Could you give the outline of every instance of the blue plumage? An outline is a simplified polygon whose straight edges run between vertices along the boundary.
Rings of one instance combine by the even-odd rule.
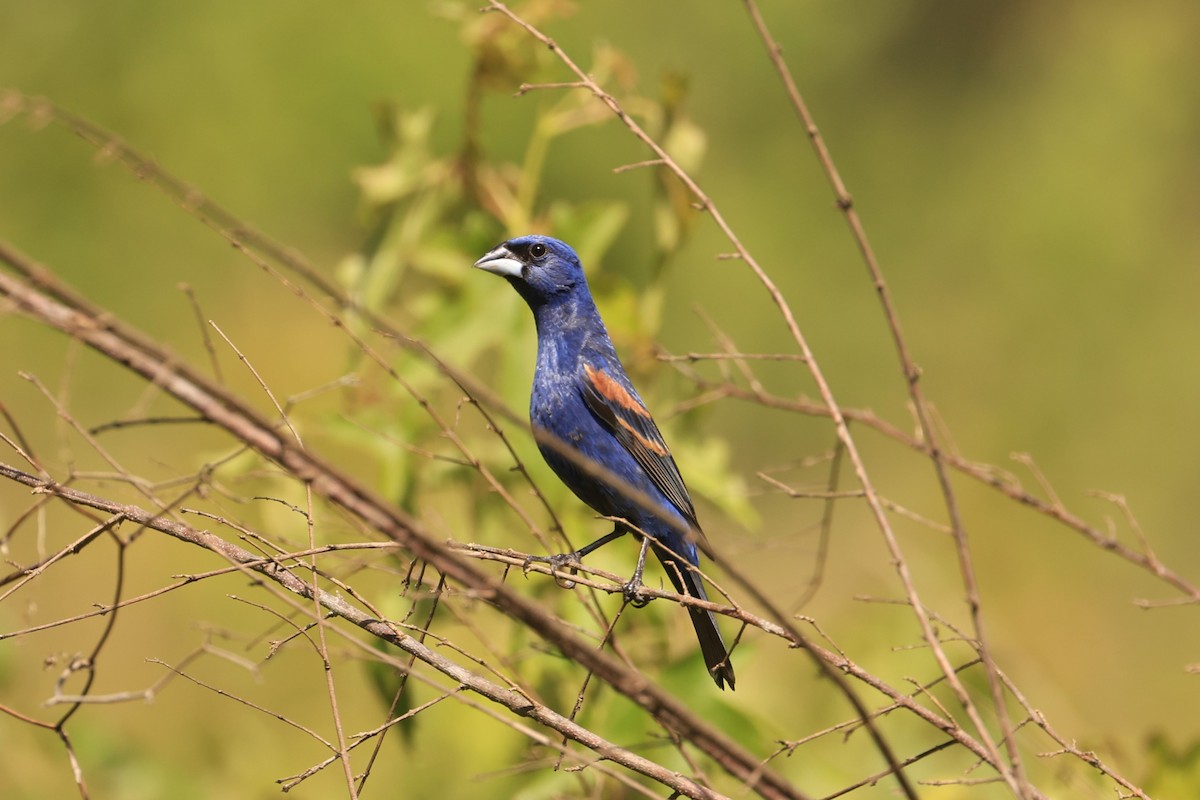
[[[483,256],[475,266],[505,277],[532,308],[538,333],[537,363],[529,411],[541,453],[556,474],[579,498],[602,515],[620,518],[652,537],[655,553],[677,591],[707,600],[700,576],[691,568],[699,565],[699,549],[709,549],[682,477],[659,430],[625,372],[591,296],[579,258],[567,244],[552,238],[535,235],[511,239]],[[710,674],[719,687],[734,687],[734,672],[713,615],[706,610],[688,608]],[[638,501],[622,484],[634,487],[649,503]],[[620,525],[597,545],[627,531]],[[590,552],[593,546],[583,548],[576,556]]]

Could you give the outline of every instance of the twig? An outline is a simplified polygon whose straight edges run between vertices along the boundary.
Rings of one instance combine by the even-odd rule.
[[[1004,702],[1002,689],[987,641],[981,601],[965,527],[931,418],[929,408],[919,381],[921,373],[909,351],[889,288],[849,192],[783,58],[782,49],[772,36],[755,0],[744,0],[748,13],[776,71],[783,82],[790,101],[801,122],[832,188],[839,208],[844,214],[881,304],[936,476],[950,521],[972,622],[979,641],[994,707],[1011,768],[1004,763],[979,712],[965,687],[957,678],[921,610],[920,602],[898,548],[884,522],[880,523],[926,640],[981,740],[992,753],[992,764],[1019,798],[1029,798],[1031,789],[1024,774]],[[844,424],[836,407],[822,388],[822,395],[840,429]],[[846,441],[851,460],[857,462],[857,455],[851,442]],[[882,509],[867,485],[871,507]]]
[[[595,751],[598,755],[649,777],[685,796],[705,800],[717,800],[723,796],[705,788],[686,777],[620,747],[517,692],[500,686],[462,667],[404,633],[394,625],[367,615],[338,596],[327,593],[245,550],[207,532],[194,529],[175,520],[42,480],[0,464],[0,475],[59,497],[69,502],[123,515],[132,521],[212,551],[231,561],[268,578],[300,597],[319,602],[321,608],[346,620],[414,656],[463,686],[521,716],[532,719]],[[772,789],[778,780],[764,772],[757,788],[765,797],[804,797],[784,784]],[[584,647],[601,674],[609,672],[607,656],[592,649]],[[639,700],[672,701],[642,682]],[[506,590],[496,586],[492,595],[494,600],[502,598]],[[570,646],[571,638],[565,632],[558,642]],[[739,747],[729,742],[732,755]]]
[[[166,356],[153,343],[110,318],[98,325],[95,311],[58,286],[53,297],[0,273],[0,293],[15,300],[19,309],[71,335],[157,385],[313,487],[313,491],[411,551],[415,557],[436,565],[451,580],[481,595],[535,633],[553,642],[568,658],[593,671],[615,689],[651,712],[660,723],[680,734],[739,779],[755,778],[751,789],[769,798],[799,798],[805,795],[779,776],[755,771],[759,760],[742,746],[697,717],[685,704],[645,681],[605,653],[596,651],[537,603],[505,588],[436,541],[419,523],[311,453],[300,448],[226,390],[211,383],[188,366]],[[31,263],[0,243],[0,258],[23,272],[31,269]],[[702,795],[700,787],[686,778],[671,778],[672,784],[696,796]],[[610,744],[580,729],[581,739],[607,751]],[[554,712],[535,705],[546,724],[562,725]],[[638,770],[652,768],[638,761]]]

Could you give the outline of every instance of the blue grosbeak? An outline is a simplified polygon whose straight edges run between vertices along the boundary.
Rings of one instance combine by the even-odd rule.
[[[600,515],[620,519],[613,532],[574,553],[539,559],[562,566],[633,530],[644,535],[637,568],[625,594],[636,603],[647,545],[651,544],[676,591],[701,599],[708,599],[698,572],[699,549],[712,556],[683,479],[654,421],[627,376],[590,293],[580,261],[569,245],[550,237],[532,235],[509,240],[478,259],[475,266],[506,278],[533,310],[538,338],[538,355],[530,402],[531,420],[542,456],[566,486]],[[707,666],[717,686],[734,688],[735,675],[713,613],[701,608],[687,607]]]

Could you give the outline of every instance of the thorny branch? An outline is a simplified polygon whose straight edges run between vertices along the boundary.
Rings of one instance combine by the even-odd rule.
[[[21,472],[6,465],[0,465],[0,476],[23,484],[38,492],[59,497],[68,502],[118,515],[133,523],[160,531],[180,540],[214,552],[234,564],[270,579],[297,596],[318,602],[322,608],[415,657],[472,691],[520,716],[530,718],[593,750],[599,757],[613,761],[656,780],[687,797],[716,799],[722,796],[600,737],[542,705],[534,703],[522,692],[505,688],[439,654],[392,623],[374,618],[336,595],[324,591],[297,576],[276,559],[261,557],[210,533],[134,506],[114,502]],[[801,796],[796,794],[769,794],[765,796]]]
[[[144,337],[95,308],[52,279],[49,273],[6,245],[0,243],[0,259],[36,285],[37,289],[0,272],[0,295],[9,298],[20,311],[62,331],[140,375],[312,487],[312,491],[404,547],[414,557],[432,565],[452,581],[476,593],[559,648],[566,657],[590,671],[649,712],[668,729],[687,740],[765,798],[801,798],[806,796],[774,772],[762,769],[755,755],[697,716],[682,702],[646,681],[603,651],[598,651],[539,604],[497,582],[437,541],[415,520],[297,444],[224,388],[218,387]],[[520,710],[610,758],[612,744],[562,719],[550,709],[525,701]],[[659,774],[674,788],[689,797],[712,796],[710,791],[686,778]],[[652,768],[634,756],[629,765],[641,773]],[[455,676],[467,673],[455,665]]]
[[[750,17],[786,89],[789,98],[813,146],[817,158],[826,174],[866,266],[886,319],[930,460],[934,469],[950,523],[973,624],[992,694],[993,708],[999,723],[1001,739],[1005,744],[1011,770],[1005,767],[982,719],[967,691],[952,671],[946,671],[950,663],[931,640],[933,651],[982,740],[992,751],[996,766],[1018,797],[1029,797],[1032,791],[1024,774],[997,669],[987,644],[982,606],[964,523],[926,399],[920,383],[921,372],[909,351],[891,293],[850,194],[784,60],[782,50],[772,36],[755,0],[745,0]],[[910,591],[910,600],[916,602],[915,591]]]

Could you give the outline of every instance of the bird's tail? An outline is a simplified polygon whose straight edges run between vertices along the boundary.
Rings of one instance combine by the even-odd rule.
[[[724,689],[726,682],[732,691],[735,687],[735,676],[729,654],[721,635],[714,614],[706,609],[689,606],[688,610],[707,667],[718,688]],[[657,545],[654,550],[677,592],[704,600],[708,600],[700,575],[683,560]]]

